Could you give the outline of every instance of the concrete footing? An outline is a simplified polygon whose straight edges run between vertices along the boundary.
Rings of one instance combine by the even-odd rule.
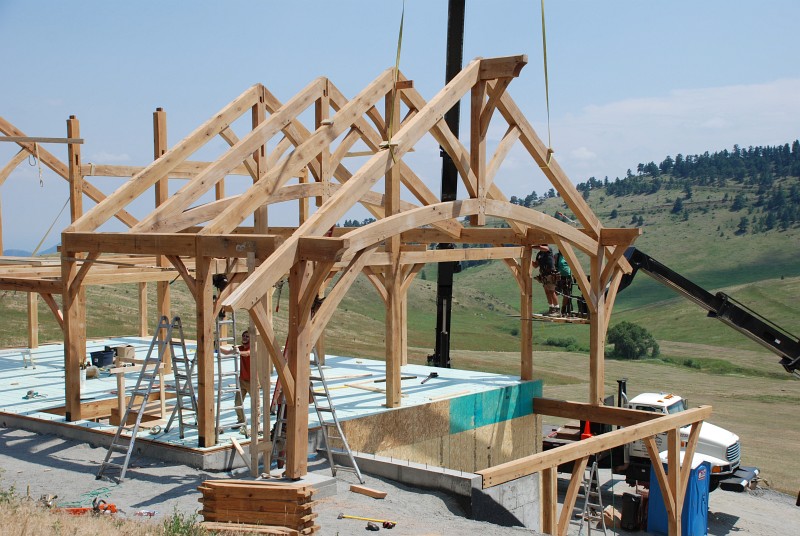
[[[354,454],[357,464],[362,472],[386,478],[415,487],[444,491],[458,497],[472,519],[486,521],[505,526],[521,526],[537,530],[540,525],[539,475],[531,475],[491,488],[483,489],[480,475],[401,460],[366,454]],[[345,455],[335,454],[334,459],[337,464],[348,465],[349,461]]]

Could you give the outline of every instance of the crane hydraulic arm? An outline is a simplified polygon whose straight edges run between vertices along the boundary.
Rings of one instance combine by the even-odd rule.
[[[800,366],[800,339],[789,332],[753,311],[723,292],[712,294],[664,265],[635,247],[629,247],[625,254],[633,269],[631,273],[623,277],[617,292],[626,288],[632,281],[638,270],[642,270],[657,281],[669,287],[708,311],[708,316],[717,318],[734,329],[754,340],[781,357],[780,363],[787,372],[798,374]]]

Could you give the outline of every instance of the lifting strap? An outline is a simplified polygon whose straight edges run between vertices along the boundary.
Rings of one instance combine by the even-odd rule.
[[[404,22],[405,0],[403,0],[396,52],[396,60],[393,75],[393,83],[389,111],[389,115],[387,119],[386,133],[387,137],[387,145],[393,160],[396,164],[396,161],[391,140],[395,127],[393,118],[395,114],[394,108],[396,99],[398,78],[399,78],[399,70],[403,33]]]
[[[543,56],[544,76],[546,100],[547,120],[548,142],[548,147],[545,164],[546,165],[541,167],[549,167],[551,157],[553,153],[551,140],[550,117],[549,94],[548,66],[547,62],[546,39],[546,32],[545,15],[544,0],[541,0],[541,16],[542,36]]]

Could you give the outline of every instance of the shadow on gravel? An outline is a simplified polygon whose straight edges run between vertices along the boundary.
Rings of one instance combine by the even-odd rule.
[[[741,517],[732,514],[717,512],[713,512],[709,511],[708,518],[708,534],[714,536],[723,536],[732,533],[739,532],[743,530],[735,526]]]

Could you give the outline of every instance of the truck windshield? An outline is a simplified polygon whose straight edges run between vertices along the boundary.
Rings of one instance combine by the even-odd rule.
[[[667,413],[672,414],[684,411],[684,405],[682,400],[680,400],[667,407]]]

